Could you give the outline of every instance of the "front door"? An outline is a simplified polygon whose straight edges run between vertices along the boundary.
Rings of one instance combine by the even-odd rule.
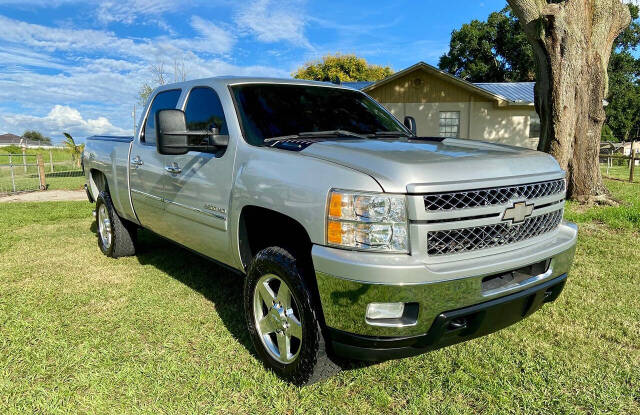
[[[163,196],[166,178],[165,161],[167,156],[161,155],[156,151],[155,112],[164,109],[175,109],[181,94],[180,89],[159,92],[154,98],[152,104],[138,135],[134,140],[129,161],[131,165],[130,174],[130,185],[132,202],[136,214],[142,226],[164,236],[165,228],[165,205],[163,201]]]
[[[166,180],[165,194],[167,221],[170,225],[167,236],[172,239],[191,249],[224,262],[229,257],[228,214],[233,173],[234,152],[232,147],[236,141],[230,139],[229,146],[225,148],[212,147],[203,151],[191,151],[184,155],[176,156],[166,156],[165,166],[169,172]],[[220,134],[228,134],[226,119],[221,101],[216,91],[208,87],[194,87],[190,92],[185,104],[185,117],[188,130],[208,130],[217,129]],[[198,142],[193,144],[206,144]]]

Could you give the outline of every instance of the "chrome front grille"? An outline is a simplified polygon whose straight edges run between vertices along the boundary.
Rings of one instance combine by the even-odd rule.
[[[506,245],[519,242],[545,234],[555,229],[560,225],[563,215],[563,208],[555,211],[537,216],[528,218],[521,224],[510,225],[505,222],[489,225],[456,229],[431,231],[427,233],[427,248],[429,256],[436,256],[461,253]]]
[[[527,200],[545,197],[558,194],[565,192],[565,183],[564,179],[555,180],[521,185],[499,187],[483,189],[451,192],[430,194],[424,196],[425,209],[428,211],[445,211],[505,204],[513,200]]]

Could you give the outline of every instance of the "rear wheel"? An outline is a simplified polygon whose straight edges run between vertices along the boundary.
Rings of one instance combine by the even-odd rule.
[[[104,255],[114,258],[126,256],[131,256],[135,254],[135,245],[137,233],[137,228],[134,224],[119,217],[113,206],[110,196],[107,192],[101,191],[96,201],[96,216],[98,231],[98,245]]]
[[[244,297],[246,320],[253,344],[257,353],[266,365],[286,380],[298,385],[310,384],[323,379],[339,371],[339,367],[330,360],[325,348],[325,343],[311,295],[295,258],[289,251],[278,247],[270,247],[259,252],[250,265],[244,288]]]

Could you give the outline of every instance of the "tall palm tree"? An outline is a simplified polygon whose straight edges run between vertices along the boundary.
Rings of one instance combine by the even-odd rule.
[[[65,137],[64,145],[71,153],[73,160],[77,163],[78,167],[80,166],[82,157],[82,153],[84,149],[84,144],[78,145],[75,142],[75,141],[71,135],[65,132],[62,133]]]

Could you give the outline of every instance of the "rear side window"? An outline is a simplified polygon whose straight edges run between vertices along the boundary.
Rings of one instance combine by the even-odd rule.
[[[208,87],[196,87],[191,90],[185,110],[185,116],[188,130],[210,130],[217,129],[219,134],[224,135],[228,135],[228,129],[222,105],[218,95],[214,90]],[[193,136],[191,145],[203,145],[207,144],[205,139],[201,142],[195,142],[202,139]],[[217,154],[218,150],[212,149],[212,152]]]
[[[181,94],[181,89],[176,89],[174,90],[169,90],[158,93],[155,97],[152,103],[148,114],[143,133],[140,140],[147,145],[156,145],[155,115],[158,111],[166,109],[175,109]]]

